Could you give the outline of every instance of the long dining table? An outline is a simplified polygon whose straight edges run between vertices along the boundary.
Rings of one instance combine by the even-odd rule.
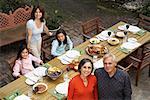
[[[19,78],[12,82],[1,88],[0,89],[0,99],[2,99],[6,96],[12,93],[13,91],[18,90],[23,94],[27,94],[28,90],[33,87],[31,86],[30,86],[25,83],[26,78],[25,76],[21,76],[23,77]],[[54,100],[58,99],[49,92],[51,89],[56,87],[56,85],[64,81],[63,79],[63,75],[61,75],[58,79],[54,80],[49,79],[49,77],[44,77],[44,78],[43,82],[47,84],[48,86],[48,90],[45,92],[41,94],[33,94],[32,97],[37,99],[38,100]],[[108,44],[107,41],[103,41],[99,43],[101,44],[108,48],[110,52],[116,56],[118,62],[120,61],[134,51],[134,50],[129,53],[125,53],[119,50],[118,48],[119,48],[121,44],[120,44],[113,46]],[[150,41],[150,32],[146,31],[146,33],[142,36],[135,34],[129,32],[128,35],[129,38],[132,37],[136,38],[138,43],[139,42],[142,45]],[[88,40],[75,47],[75,49],[82,51],[82,53],[79,59],[81,60],[83,58],[88,58],[92,59],[92,57],[88,55],[85,51],[86,48],[89,44],[90,46],[90,41]],[[68,66],[66,65],[61,63],[59,59],[56,57],[48,62],[50,65],[58,67],[62,69],[64,69]],[[119,22],[117,23],[108,29],[113,30],[118,30],[118,26],[126,24],[123,22]],[[75,70],[70,70],[68,73],[69,77],[71,78],[78,74],[78,72],[73,71]],[[123,39],[119,38],[120,42],[122,42],[122,40]]]

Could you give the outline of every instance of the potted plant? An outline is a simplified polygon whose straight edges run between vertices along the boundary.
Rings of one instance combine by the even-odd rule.
[[[60,30],[61,23],[63,18],[62,17],[58,12],[58,10],[55,10],[53,14],[47,18],[47,25],[49,29],[49,31],[55,33],[59,28]]]

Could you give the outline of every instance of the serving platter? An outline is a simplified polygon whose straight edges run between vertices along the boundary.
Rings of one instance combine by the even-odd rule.
[[[101,57],[105,54],[108,53],[108,48],[107,47],[100,45],[97,45],[99,48],[100,49],[95,50],[97,49],[93,48],[91,50],[89,49],[93,46],[94,48],[96,45],[95,45],[91,45],[87,46],[85,50],[88,55],[93,56]],[[101,47],[101,46],[102,46],[102,50]]]

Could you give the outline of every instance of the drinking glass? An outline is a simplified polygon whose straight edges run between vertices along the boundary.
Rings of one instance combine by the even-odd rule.
[[[111,36],[111,32],[108,32],[108,36]]]
[[[128,23],[126,26],[126,29],[130,28],[129,27]]]
[[[64,77],[63,77],[65,82],[67,82],[69,79],[67,71],[65,74],[64,72]]]
[[[31,98],[33,94],[33,92],[32,87],[29,87],[27,95],[29,95],[27,96]]]

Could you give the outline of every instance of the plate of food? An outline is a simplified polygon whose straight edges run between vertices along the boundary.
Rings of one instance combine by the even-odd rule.
[[[100,40],[96,38],[91,38],[90,41],[91,44],[96,44],[100,43]]]
[[[43,92],[47,91],[48,87],[47,84],[43,83],[35,83],[37,84],[33,85],[33,91],[36,93],[45,93]]]
[[[121,38],[125,37],[125,35],[123,31],[120,31],[116,33],[116,36]]]
[[[57,67],[51,67],[46,70],[46,75],[50,77],[52,80],[56,80],[63,72],[62,70]]]
[[[103,45],[97,45],[99,44],[95,45],[91,45],[87,46],[86,50],[87,54],[89,54],[91,56],[98,55],[96,56],[101,57],[105,54],[108,53],[108,49]]]
[[[119,39],[115,38],[110,38],[106,41],[111,45],[118,45],[119,43]]]

